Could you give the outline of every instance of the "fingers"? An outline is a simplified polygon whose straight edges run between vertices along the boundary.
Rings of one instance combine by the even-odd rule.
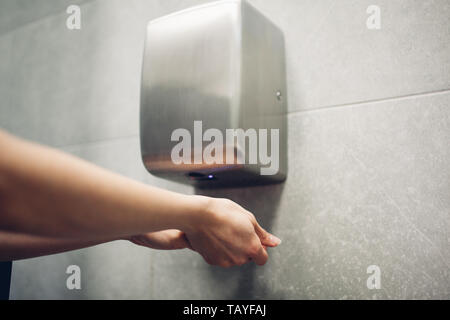
[[[266,250],[263,246],[260,246],[257,252],[256,253],[251,255],[250,257],[257,265],[262,266],[266,264],[268,260],[268,254]]]
[[[269,233],[265,230],[256,222],[255,223],[255,231],[258,236],[260,239],[262,245],[269,247],[274,247],[278,246],[281,242],[281,240],[277,237]]]
[[[259,238],[263,246],[270,247],[275,247],[281,244],[281,239],[269,233],[264,229],[260,226],[255,217],[251,212],[247,211],[246,211],[255,228],[255,231]]]
[[[280,244],[281,240],[267,232],[258,223],[254,215],[232,201],[223,199],[216,199],[209,204],[206,217],[204,223],[200,223],[198,229],[187,230],[187,235],[188,241],[195,250],[205,259],[208,264],[227,268],[229,267],[242,265],[252,261],[261,266],[266,264],[268,260],[267,248],[271,247],[275,247]]]

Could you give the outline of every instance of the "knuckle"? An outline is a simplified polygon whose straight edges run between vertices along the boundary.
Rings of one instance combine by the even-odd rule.
[[[228,199],[224,199],[222,200],[224,205],[225,206],[229,208],[233,208],[237,205],[234,202]]]
[[[256,218],[254,214],[250,212],[246,212],[248,216],[250,221],[254,226],[255,227],[259,226],[258,225],[257,219]]]

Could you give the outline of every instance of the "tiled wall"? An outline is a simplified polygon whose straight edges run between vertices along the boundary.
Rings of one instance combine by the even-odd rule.
[[[11,298],[84,298],[189,299],[268,298],[299,299],[450,298],[450,2],[446,0],[341,0],[251,0],[250,2],[284,30],[287,44],[289,99],[289,179],[284,185],[203,193],[208,195],[231,198],[254,212],[264,226],[283,239],[283,245],[270,252],[270,262],[263,268],[253,266],[224,270],[206,265],[199,256],[189,252],[155,252],[118,242],[80,251],[14,263]],[[82,3],[82,31],[68,31],[65,26],[66,14],[63,10],[0,34],[0,126],[20,136],[60,148],[107,168],[144,182],[179,192],[192,193],[200,191],[154,178],[147,174],[140,161],[138,127],[140,73],[145,24],[150,19],[206,1],[194,0],[96,0]],[[82,267],[82,291],[67,291],[65,269],[70,263]],[[372,3],[381,7],[382,30],[372,32],[366,28],[367,8]],[[382,290],[368,290],[366,268],[374,264],[381,268]]]

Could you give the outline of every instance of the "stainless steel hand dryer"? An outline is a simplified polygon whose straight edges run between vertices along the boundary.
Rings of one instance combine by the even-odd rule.
[[[181,11],[152,21],[148,24],[142,75],[140,127],[142,156],[146,169],[155,176],[203,188],[248,186],[284,182],[287,172],[287,123],[286,118],[287,102],[284,37],[281,31],[264,16],[244,0],[225,0],[211,3]]]

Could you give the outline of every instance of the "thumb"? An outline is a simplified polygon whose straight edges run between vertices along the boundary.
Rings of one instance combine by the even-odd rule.
[[[257,223],[255,225],[255,231],[258,236],[260,239],[262,245],[265,246],[270,247],[274,247],[278,246],[281,242],[281,239],[269,233],[265,230]]]

